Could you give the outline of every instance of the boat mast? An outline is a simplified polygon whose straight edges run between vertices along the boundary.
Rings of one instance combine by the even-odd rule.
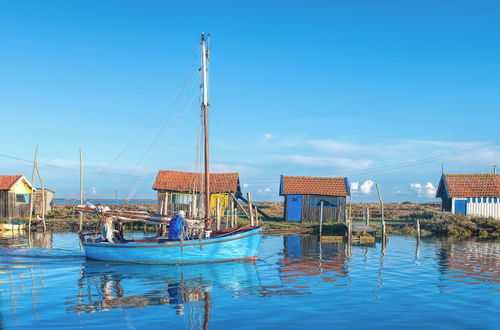
[[[209,231],[211,227],[210,214],[210,191],[209,168],[209,142],[208,119],[208,83],[207,76],[208,72],[207,63],[208,56],[207,51],[206,41],[208,37],[206,38],[204,33],[202,33],[202,39],[201,43],[202,51],[202,59],[203,89],[203,100],[202,105],[204,124],[204,161],[205,173],[204,177],[205,203],[205,229]]]

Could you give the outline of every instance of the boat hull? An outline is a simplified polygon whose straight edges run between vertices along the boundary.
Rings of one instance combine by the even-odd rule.
[[[245,232],[223,237],[204,239],[200,242],[199,240],[171,241],[156,243],[94,243],[86,242],[82,243],[87,258],[105,261],[115,261],[143,263],[181,264],[200,263],[219,262],[243,259],[249,259],[256,258],[262,237],[262,228],[257,228]]]

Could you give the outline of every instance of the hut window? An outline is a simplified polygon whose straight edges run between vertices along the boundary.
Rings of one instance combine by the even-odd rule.
[[[498,199],[495,197],[494,199],[494,203],[497,203]]]
[[[28,203],[29,201],[29,194],[16,194],[16,202],[19,203]]]
[[[328,208],[334,208],[338,207],[338,198],[332,197],[313,197],[310,202],[310,206],[313,207],[321,207],[321,203],[323,200],[323,207]]]
[[[187,194],[172,194],[172,203],[177,204],[190,204],[192,201],[192,197],[194,196]]]
[[[472,198],[472,202],[475,203],[476,203],[476,198]]]
[[[487,198],[483,198],[483,203],[486,203],[487,202]]]

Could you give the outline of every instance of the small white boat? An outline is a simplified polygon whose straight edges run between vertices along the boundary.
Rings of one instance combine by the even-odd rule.
[[[26,225],[24,222],[12,222],[8,223],[1,223],[0,226],[0,231],[20,231],[25,229]]]

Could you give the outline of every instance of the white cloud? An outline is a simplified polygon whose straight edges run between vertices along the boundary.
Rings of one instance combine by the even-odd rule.
[[[366,195],[367,195],[371,194],[374,183],[372,180],[365,180],[360,186],[359,182],[351,182],[350,185],[351,193],[354,194],[360,193]]]
[[[263,195],[268,195],[272,193],[272,191],[270,187],[266,187],[264,188],[258,189],[257,192],[258,194]]]
[[[410,184],[410,190],[415,191],[417,194],[419,198],[424,197],[431,198],[435,197],[435,196],[437,189],[431,182],[428,182],[424,185],[423,185],[419,183],[414,183]]]
[[[374,182],[371,180],[368,180],[364,181],[360,188],[361,193],[366,195],[371,194],[373,186],[374,186]]]
[[[90,193],[90,194],[95,196],[96,194],[97,196],[97,191],[96,187],[92,187]]]
[[[243,188],[245,188],[245,189],[249,187],[249,184],[245,183],[243,184]]]
[[[267,141],[273,138],[273,135],[270,133],[264,133],[262,136],[263,140],[266,141]]]

